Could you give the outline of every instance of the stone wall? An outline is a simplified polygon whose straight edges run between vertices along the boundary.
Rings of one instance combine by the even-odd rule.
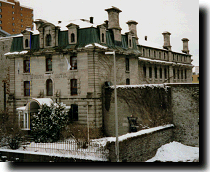
[[[166,128],[161,130],[146,134],[137,136],[138,137],[133,137],[119,142],[119,160],[123,162],[144,162],[149,159],[155,156],[157,149],[161,147],[161,146],[170,142],[173,141],[173,133],[172,128]],[[107,147],[109,150],[109,161],[114,162],[116,162],[115,147],[115,142],[112,142],[107,145]]]
[[[171,101],[172,105],[173,123],[175,125],[175,129],[173,130],[174,134],[174,140],[190,146],[199,146],[199,84],[166,84],[171,87]]]

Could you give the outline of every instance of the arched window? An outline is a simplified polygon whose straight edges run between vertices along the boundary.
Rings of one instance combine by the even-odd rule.
[[[25,41],[25,47],[29,47],[29,42],[27,38]]]
[[[104,38],[104,33],[102,33],[102,41],[103,43],[105,39]]]
[[[49,34],[47,34],[46,39],[46,46],[51,46],[51,35]]]
[[[53,96],[53,84],[51,79],[47,79],[46,84],[46,90],[47,96]]]
[[[75,34],[73,32],[71,35],[71,41],[72,43],[75,42]]]
[[[130,85],[130,79],[128,77],[126,80],[126,85]]]

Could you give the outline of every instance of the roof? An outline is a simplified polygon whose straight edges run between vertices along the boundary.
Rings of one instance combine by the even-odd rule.
[[[0,35],[8,36],[11,35],[7,32],[1,29],[0,30]]]

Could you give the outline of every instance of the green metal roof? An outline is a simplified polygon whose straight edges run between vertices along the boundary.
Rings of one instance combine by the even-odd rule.
[[[116,42],[114,42],[114,39],[113,34],[111,30],[107,30],[106,33],[106,44],[100,42],[100,32],[99,28],[91,27],[89,28],[85,28],[76,30],[78,31],[77,40],[77,44],[70,45],[68,42],[68,31],[59,31],[58,36],[58,48],[69,49],[75,49],[78,47],[84,47],[89,44],[96,43],[98,43],[108,47],[109,48],[121,50],[128,50],[128,40],[127,35],[122,35],[122,42],[116,44]],[[22,51],[23,49],[23,38],[22,36],[20,37],[14,37],[13,40],[10,52],[18,51]],[[34,50],[39,50],[39,35],[31,35],[31,49]],[[133,38],[133,50],[137,50],[137,46],[136,43],[135,38]]]

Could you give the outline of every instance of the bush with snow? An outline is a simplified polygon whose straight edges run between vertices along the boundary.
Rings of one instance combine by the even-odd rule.
[[[59,104],[51,104],[51,106],[50,107],[45,104],[42,107],[41,111],[37,114],[33,115],[31,123],[31,134],[34,138],[35,142],[44,142],[42,143],[49,142],[55,142],[59,140],[61,131],[65,126],[67,124],[68,118],[68,114],[66,114],[64,110],[64,106],[58,103]]]

